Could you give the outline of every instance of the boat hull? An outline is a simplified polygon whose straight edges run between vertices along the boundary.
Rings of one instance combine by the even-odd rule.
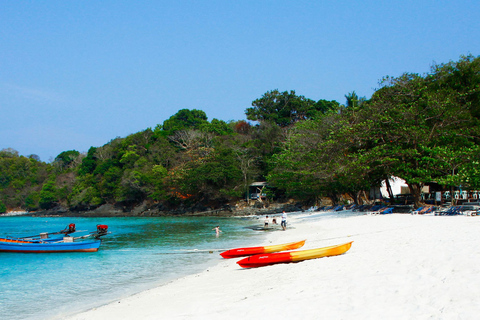
[[[284,244],[268,246],[255,247],[251,247],[231,249],[221,253],[220,254],[222,257],[227,259],[232,258],[248,256],[259,254],[265,254],[277,252],[281,251],[294,250],[299,248],[304,245],[306,240]]]
[[[297,262],[307,260],[331,256],[340,255],[348,251],[353,241],[344,244],[314,249],[289,252],[280,252],[268,254],[260,254],[251,256],[243,259],[237,262],[242,268],[250,268],[266,266],[281,263]]]
[[[0,252],[30,253],[50,253],[73,252],[95,252],[99,249],[101,242],[100,240],[87,241],[73,242],[45,242],[41,243],[37,242],[22,241],[16,240],[5,241],[3,238],[0,242]]]

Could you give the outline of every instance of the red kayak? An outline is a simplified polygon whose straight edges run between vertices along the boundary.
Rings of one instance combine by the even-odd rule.
[[[237,262],[241,267],[246,268],[260,267],[280,263],[285,263],[296,262],[305,260],[318,258],[330,256],[340,255],[344,253],[350,249],[352,242],[349,243],[321,248],[307,250],[288,252],[283,252],[268,254],[260,254],[248,257],[241,260]]]
[[[297,249],[303,246],[306,240],[301,240],[303,241],[289,243],[285,244],[268,246],[256,247],[239,248],[233,249],[220,253],[221,256],[226,259],[253,255],[258,254],[265,254],[277,252]]]

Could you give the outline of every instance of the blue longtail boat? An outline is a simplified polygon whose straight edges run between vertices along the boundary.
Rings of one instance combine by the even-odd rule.
[[[42,239],[20,238],[0,238],[0,252],[34,253],[48,253],[71,252],[97,252],[101,243],[100,237],[108,234],[108,225],[97,225],[97,230],[86,235],[77,237],[72,237],[67,235],[61,239],[58,240],[54,239]]]

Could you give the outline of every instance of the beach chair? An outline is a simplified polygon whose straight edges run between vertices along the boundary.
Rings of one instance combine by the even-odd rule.
[[[393,209],[395,208],[392,207],[386,207],[381,209],[377,212],[380,214],[389,214],[393,213]]]
[[[363,209],[360,211],[370,211],[373,206],[369,205],[365,205]]]
[[[470,216],[476,216],[480,214],[480,209],[475,210],[467,211],[466,214]]]
[[[425,214],[426,214],[434,212],[436,209],[436,207],[432,206],[431,207],[427,207],[427,209],[422,213]]]
[[[421,207],[417,208],[417,209],[412,211],[411,214],[419,214],[419,212],[420,212],[426,207]]]
[[[416,214],[424,214],[431,213],[434,209],[435,211],[435,207],[431,206],[425,206],[423,207],[422,207],[418,209],[417,210]]]
[[[453,208],[452,206],[448,208],[444,211],[443,211],[441,215],[453,215],[454,210],[454,206]]]
[[[446,211],[445,210],[444,208],[437,208],[435,211],[434,215],[437,216],[439,216],[444,215],[442,214]]]
[[[472,205],[464,204],[466,205],[462,205],[460,209],[460,214],[466,215],[469,216],[475,216],[479,214],[480,210],[480,206],[476,205]]]
[[[377,210],[372,210],[374,209],[372,206],[371,213],[372,214],[382,214],[384,210],[385,210],[390,207],[387,207],[382,205],[378,208],[374,208]]]
[[[455,215],[459,215],[463,214],[461,206],[452,206],[446,211],[445,215],[451,216]]]
[[[354,210],[357,205],[355,204],[351,204],[346,206],[345,205],[344,210]]]

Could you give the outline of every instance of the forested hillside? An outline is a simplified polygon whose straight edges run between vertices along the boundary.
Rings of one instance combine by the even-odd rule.
[[[348,194],[356,200],[361,191],[368,190],[390,176],[397,176],[406,180],[418,204],[423,184],[434,181],[448,187],[461,185],[480,189],[479,163],[480,159],[480,57],[466,56],[457,61],[433,66],[430,73],[423,75],[407,73],[398,77],[385,77],[371,99],[360,98],[353,92],[346,95],[345,106],[335,101],[315,100],[296,95],[295,91],[270,91],[252,102],[252,106],[246,109],[247,120],[256,122],[209,120],[204,110],[183,109],[155,127],[122,138],[118,137],[101,147],[92,147],[84,154],[74,150],[61,152],[52,163],[41,162],[35,154],[25,158],[9,147],[0,151],[0,212],[15,208],[28,210],[51,209],[60,205],[74,211],[88,210],[104,204],[120,203],[129,208],[146,201],[151,205],[161,204],[167,207],[202,205],[213,208],[244,199],[248,185],[254,181],[267,181],[276,188],[268,194],[268,198],[287,197],[311,203],[323,196],[329,196],[335,203],[341,194]]]

